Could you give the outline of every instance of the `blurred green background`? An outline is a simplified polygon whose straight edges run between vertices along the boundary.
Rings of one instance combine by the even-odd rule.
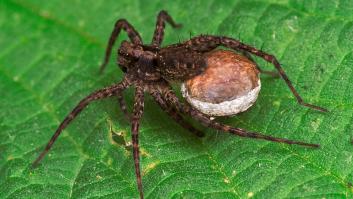
[[[219,119],[225,123],[270,135],[322,144],[319,150],[242,138],[198,126],[208,135],[202,139],[196,138],[176,124],[147,96],[140,136],[144,190],[146,198],[353,198],[353,147],[351,143],[353,126],[353,0],[283,0],[175,1],[150,1],[108,0],[104,1],[82,0],[1,0],[0,8],[0,198],[138,198],[131,151],[128,145],[130,138],[129,125],[117,105],[117,100],[113,98],[94,103],[81,114],[60,137],[49,154],[35,170],[30,169],[30,164],[40,152],[60,122],[79,100],[94,90],[118,82],[123,75],[115,63],[115,53],[104,75],[98,75],[98,69],[103,57],[106,43],[115,21],[120,18],[125,18],[133,24],[147,44],[151,41],[157,13],[162,9],[167,10],[176,21],[184,24],[182,29],[174,30],[167,25],[164,45],[186,40],[193,36],[204,33],[234,37],[276,55],[294,84],[305,100],[328,108],[331,112],[324,114],[299,106],[282,80],[262,76],[263,88],[257,102],[250,110],[235,117]],[[259,65],[268,70],[274,69],[271,65],[258,59]],[[127,103],[132,104],[133,94],[131,89],[126,93]],[[127,38],[122,34],[119,41]]]

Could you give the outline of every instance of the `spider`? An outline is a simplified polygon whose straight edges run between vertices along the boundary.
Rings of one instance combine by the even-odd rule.
[[[121,30],[125,31],[131,41],[122,41],[118,53],[118,62],[119,66],[124,73],[121,82],[94,92],[82,99],[74,109],[65,118],[47,144],[45,148],[33,163],[35,167],[50,149],[60,134],[77,115],[88,105],[94,101],[109,97],[117,96],[121,109],[131,124],[132,144],[133,155],[137,185],[140,197],[144,198],[140,166],[139,147],[139,124],[143,113],[144,105],[144,97],[145,93],[150,94],[160,107],[173,119],[183,127],[198,136],[203,136],[203,133],[184,120],[182,114],[188,115],[205,126],[211,128],[243,137],[259,139],[288,144],[302,145],[303,146],[316,148],[320,145],[281,138],[274,137],[255,132],[251,132],[244,129],[229,126],[212,120],[210,116],[201,112],[191,105],[180,101],[171,87],[170,82],[182,82],[191,78],[201,73],[206,66],[205,60],[210,52],[221,46],[228,48],[241,53],[250,59],[249,54],[257,56],[274,65],[277,70],[279,75],[285,82],[295,97],[299,104],[319,111],[326,112],[327,110],[318,106],[304,102],[294,87],[282,68],[276,57],[263,51],[232,38],[223,36],[205,35],[196,36],[184,42],[171,45],[164,47],[160,47],[163,39],[165,25],[167,21],[173,28],[178,28],[182,25],[176,23],[167,12],[163,10],[159,12],[153,37],[151,44],[147,45],[143,44],[142,40],[139,34],[129,22],[122,18],[116,22],[107,45],[104,61],[99,70],[103,71],[109,60],[112,48]],[[135,86],[135,92],[133,110],[131,116],[128,112],[123,97],[123,91],[131,86]],[[269,71],[264,71],[259,68],[259,71],[265,73]]]

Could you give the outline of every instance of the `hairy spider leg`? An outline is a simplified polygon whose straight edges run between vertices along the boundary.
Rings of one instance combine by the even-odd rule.
[[[152,45],[155,46],[160,46],[162,42],[164,35],[165,22],[167,22],[174,28],[179,28],[183,26],[180,24],[175,23],[171,16],[165,11],[163,10],[161,11],[160,11],[157,17],[157,20],[155,29],[152,41]]]
[[[154,99],[161,108],[164,111],[173,119],[182,127],[186,129],[195,135],[199,137],[204,137],[205,134],[201,131],[192,126],[191,124],[184,120],[183,116],[178,113],[176,109],[168,105],[163,98],[160,92],[152,91],[150,93]]]
[[[164,98],[171,106],[175,107],[178,111],[191,116],[205,126],[209,127],[226,132],[243,137],[267,140],[268,141],[277,142],[281,143],[299,145],[309,147],[317,148],[321,145],[309,143],[281,138],[266,135],[256,132],[250,132],[246,130],[239,128],[232,127],[228,125],[221,124],[210,119],[204,114],[187,104],[180,102],[172,89],[165,86],[163,93]]]
[[[202,35],[193,38],[185,42],[184,45],[186,45],[193,49],[193,50],[205,52],[212,50],[219,46],[223,46],[235,50],[241,50],[246,51],[257,56],[274,65],[281,77],[285,82],[297,100],[300,105],[304,106],[323,112],[327,112],[328,110],[319,106],[311,104],[305,102],[299,94],[294,87],[275,56],[269,54],[249,45],[243,43],[237,40],[227,37],[208,35]]]
[[[242,54],[255,64],[255,65],[259,72],[273,77],[274,78],[279,78],[280,76],[280,74],[278,72],[272,71],[263,70],[255,61],[252,57],[251,54],[246,51],[241,51]]]
[[[138,138],[139,132],[139,123],[143,113],[144,105],[144,91],[142,86],[136,85],[135,93],[133,110],[131,122],[132,137],[133,155],[135,167],[135,171],[138,189],[138,190],[140,194],[140,198],[142,199],[144,198],[143,193],[142,179],[141,176],[140,165],[139,146],[139,142]]]
[[[92,93],[80,101],[76,107],[68,114],[59,126],[47,144],[45,148],[33,163],[32,166],[35,167],[42,159],[51,148],[54,143],[63,130],[67,127],[72,120],[75,119],[78,114],[89,104],[93,101],[113,96],[117,93],[122,91],[127,88],[130,84],[128,80],[127,79],[123,79],[120,83],[98,90]]]
[[[123,92],[120,92],[116,94],[117,98],[118,98],[118,102],[121,109],[124,114],[126,120],[130,122],[131,118],[129,112],[128,113],[126,102],[123,95]]]
[[[126,33],[127,33],[129,38],[130,38],[131,42],[138,45],[142,45],[143,43],[141,38],[139,34],[134,28],[127,20],[123,19],[120,19],[115,23],[114,28],[109,39],[105,54],[104,61],[100,67],[100,72],[101,74],[104,70],[109,61],[109,60],[111,53],[112,48],[122,28]]]

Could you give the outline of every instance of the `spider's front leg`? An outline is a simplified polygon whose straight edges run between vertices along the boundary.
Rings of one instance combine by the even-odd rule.
[[[109,39],[105,54],[104,62],[102,64],[100,68],[100,73],[102,73],[105,68],[106,65],[108,64],[111,53],[112,48],[119,34],[122,29],[127,33],[129,38],[130,38],[131,42],[138,45],[142,45],[142,40],[139,34],[129,22],[124,19],[120,19],[115,23],[114,28]]]
[[[140,194],[140,198],[142,199],[144,198],[143,193],[143,189],[142,182],[140,165],[139,146],[138,133],[139,135],[139,126],[140,120],[142,116],[144,107],[144,91],[142,86],[136,85],[136,86],[133,111],[131,121],[132,141],[133,151],[133,155],[135,167],[135,171],[138,189],[138,190]]]
[[[226,132],[243,137],[244,137],[267,140],[268,141],[276,142],[288,144],[292,144],[310,147],[314,147],[316,148],[320,146],[317,144],[307,143],[299,141],[291,140],[283,138],[274,137],[255,132],[250,132],[246,130],[240,128],[230,127],[232,126],[222,124],[209,119],[206,115],[200,112],[187,104],[181,103],[175,94],[174,91],[167,87],[163,91],[164,98],[171,106],[175,107],[178,111],[191,116],[204,125],[212,128]]]
[[[167,22],[174,28],[179,28],[183,25],[175,23],[173,19],[171,17],[166,11],[162,10],[158,15],[157,18],[156,27],[154,33],[154,35],[152,41],[152,45],[155,46],[160,46],[163,39],[164,34],[165,22]]]
[[[155,91],[150,92],[150,93],[154,99],[156,101],[163,111],[164,111],[172,118],[182,127],[186,129],[192,133],[199,137],[204,137],[204,133],[201,131],[192,126],[191,124],[184,120],[183,116],[178,113],[177,110],[167,104],[163,98],[160,92],[156,91]]]
[[[195,37],[188,41],[184,43],[187,47],[197,51],[206,52],[212,50],[219,46],[223,46],[237,51],[241,50],[252,54],[262,58],[266,61],[273,64],[281,77],[285,82],[297,100],[298,104],[323,112],[327,112],[328,110],[319,106],[311,104],[305,102],[294,87],[275,56],[269,54],[249,45],[243,43],[237,40],[231,38],[219,36],[206,35],[202,36]]]
[[[130,85],[130,81],[126,78],[124,78],[123,81],[118,84],[105,88],[104,88],[92,93],[80,101],[76,107],[72,110],[70,114],[68,114],[59,126],[54,134],[47,144],[46,147],[32,164],[34,168],[40,161],[41,161],[46,154],[51,148],[58,137],[61,133],[69,124],[74,118],[76,118],[79,113],[93,101],[113,96],[117,93],[121,92],[125,89]]]

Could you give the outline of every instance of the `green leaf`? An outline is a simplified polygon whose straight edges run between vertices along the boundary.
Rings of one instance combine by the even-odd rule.
[[[98,75],[98,68],[103,58],[106,43],[115,21],[120,18],[127,18],[140,33],[146,43],[151,40],[158,10],[166,9],[176,21],[184,24],[181,30],[174,30],[167,24],[164,45],[175,43],[203,33],[223,35],[237,38],[277,56],[293,83],[305,100],[328,108],[330,113],[320,113],[298,105],[283,81],[262,75],[263,88],[257,102],[250,110],[235,117],[218,120],[232,125],[274,136],[321,144],[320,150],[243,138],[199,126],[208,135],[200,140],[180,127],[158,108],[151,98],[147,97],[140,135],[144,192],[148,198],[353,198],[353,147],[351,143],[353,126],[353,2],[349,0],[270,0],[254,1],[240,0],[218,1],[147,1],[111,0],[107,1],[31,0],[5,0],[0,3],[0,198],[138,198],[130,142],[130,128],[114,98],[93,103],[66,129],[37,169],[31,169],[30,165],[43,148],[60,122],[82,98],[95,90],[120,81],[122,73],[115,64],[115,53],[104,75]],[[125,94],[131,110],[133,93],[131,89]],[[273,66],[258,59],[260,66],[271,71]],[[128,38],[123,34],[118,41]]]

